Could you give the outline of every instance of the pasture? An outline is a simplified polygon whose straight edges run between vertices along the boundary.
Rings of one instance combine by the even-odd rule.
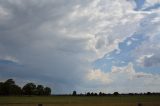
[[[29,97],[25,96],[12,96],[10,97],[0,97],[0,106],[38,106],[38,104],[43,104],[43,106],[138,106],[138,102],[139,103],[143,104],[139,106],[160,106],[160,96],[45,96],[47,97],[43,96],[39,97],[37,96],[33,96]]]

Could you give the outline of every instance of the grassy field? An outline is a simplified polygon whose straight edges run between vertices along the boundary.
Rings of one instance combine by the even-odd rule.
[[[77,97],[71,96],[59,96],[41,97],[35,97],[37,96],[30,97],[26,97],[22,96],[24,97],[0,97],[0,106],[39,106],[36,104],[43,104],[43,106],[139,106],[136,104],[141,103],[142,103],[142,106],[160,106],[160,96],[123,96],[113,97],[115,96],[109,97],[83,97],[75,96]]]

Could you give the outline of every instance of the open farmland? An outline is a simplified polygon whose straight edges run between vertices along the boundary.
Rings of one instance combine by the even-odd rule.
[[[142,106],[160,106],[160,96],[116,96],[118,97],[112,96],[110,97],[106,96],[102,97],[98,96],[93,97],[95,96],[87,97],[89,96],[57,96],[39,97],[34,96],[30,97],[26,97],[22,96],[24,97],[0,97],[0,106],[38,106],[38,104],[43,104],[43,106],[138,106],[139,102],[140,104],[141,102]]]

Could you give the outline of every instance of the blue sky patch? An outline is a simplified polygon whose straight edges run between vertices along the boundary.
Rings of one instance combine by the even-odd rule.
[[[151,10],[160,8],[160,3],[156,3],[158,4],[154,4],[153,6],[148,7],[142,10],[145,11],[151,11]]]
[[[141,9],[142,9],[143,5],[145,4],[145,0],[135,0],[136,6],[135,10],[137,11]]]
[[[140,45],[143,41],[147,39],[147,37],[142,35],[136,34],[136,32],[133,36],[129,37],[125,40],[123,42],[119,43],[119,50],[115,50],[111,52],[110,53],[105,55],[103,58],[98,60],[93,63],[95,64],[93,64],[95,68],[98,68],[104,71],[110,71],[113,65],[114,66],[120,67],[125,66],[129,64],[127,63],[134,62],[134,59],[133,54],[132,54],[136,47]]]

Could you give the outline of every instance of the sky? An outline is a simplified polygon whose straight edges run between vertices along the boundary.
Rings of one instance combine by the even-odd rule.
[[[92,92],[99,92],[112,93],[116,91],[121,93],[136,92],[160,92],[160,22],[160,0],[0,0],[0,81],[4,81],[7,79],[12,78],[21,86],[29,82],[33,82],[37,84],[42,84],[52,88],[52,93],[56,94],[71,93],[75,90],[79,93]]]

